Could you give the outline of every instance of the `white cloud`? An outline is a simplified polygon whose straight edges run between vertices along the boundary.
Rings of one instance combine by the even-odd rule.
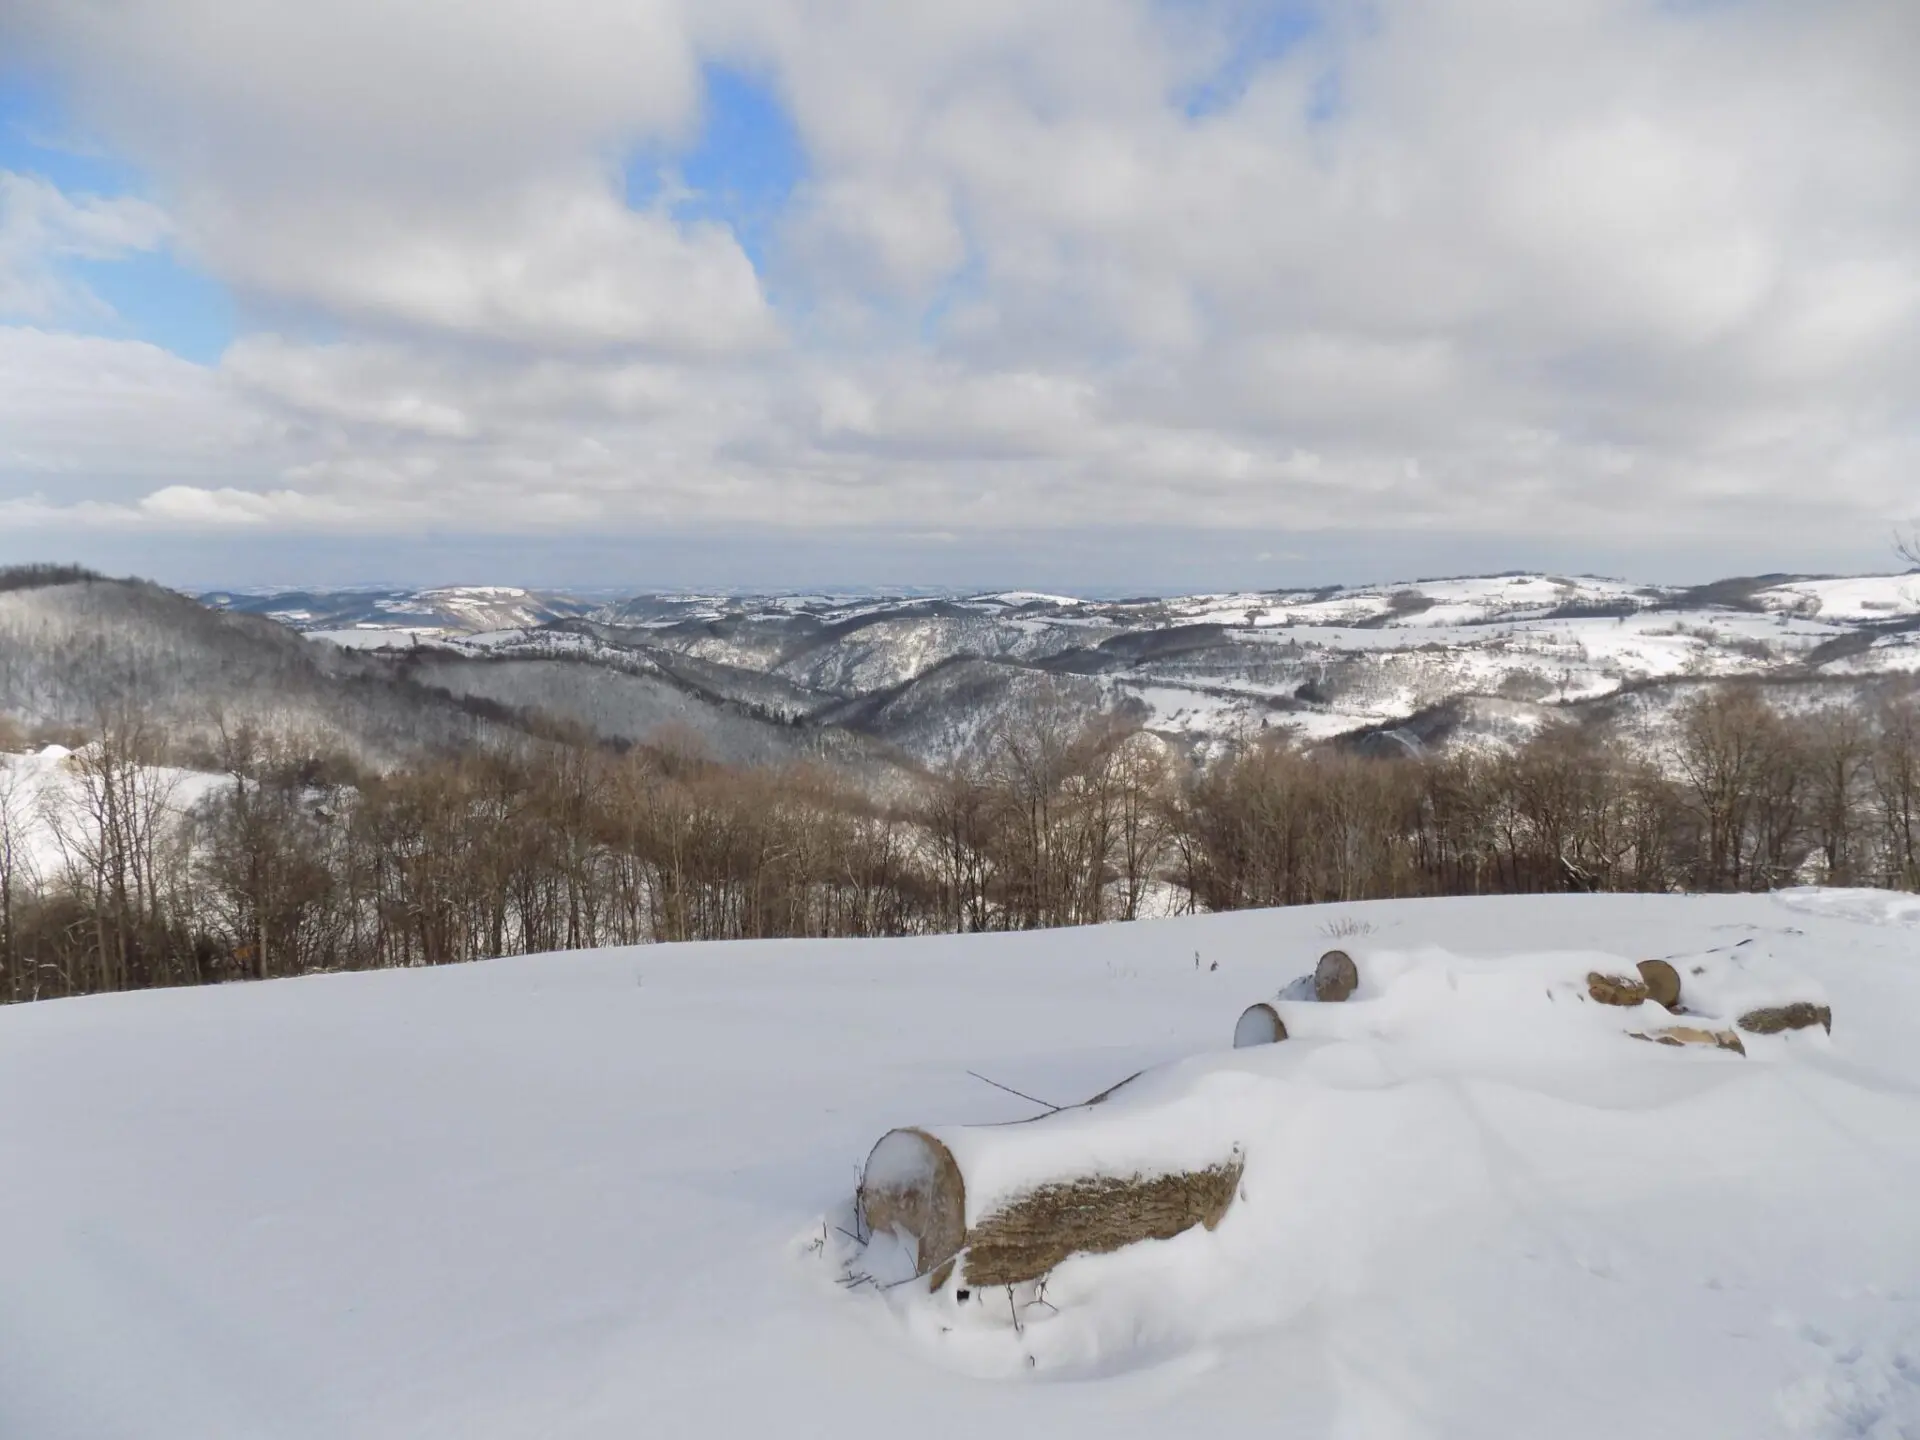
[[[133,197],[70,196],[40,177],[0,170],[0,316],[40,321],[63,318],[77,312],[106,312],[107,306],[84,285],[63,271],[63,260],[108,260],[159,247],[172,228],[166,214],[150,203]]]
[[[879,0],[521,3],[249,7],[247,24],[205,0],[71,0],[17,30],[70,83],[86,125],[147,168],[192,253],[282,328],[240,339],[218,369],[179,375],[153,359],[3,339],[40,357],[18,420],[0,487],[49,495],[44,474],[71,476],[70,504],[115,504],[114,522],[373,529],[417,526],[639,528],[748,519],[795,526],[1163,525],[1474,528],[1536,535],[1765,532],[1878,538],[1912,504],[1914,377],[1920,373],[1920,9],[1868,0],[1675,6],[1568,0],[1511,8],[1448,0],[1328,5],[1321,25],[1203,116],[1181,108],[1226,56],[1239,8],[1077,0],[900,6]],[[764,278],[724,227],[624,203],[616,168],[633,146],[670,150],[697,125],[699,64],[714,57],[754,67],[793,110],[809,172],[774,229]],[[142,212],[102,212],[56,226],[73,243],[136,244]],[[337,339],[297,338],[316,316]]]
[[[0,496],[42,494],[59,503],[134,498],[157,484],[214,479],[240,483],[268,478],[290,458],[279,422],[236,396],[216,373],[146,343],[53,333],[32,327],[0,327]]]
[[[279,203],[227,237],[204,236],[199,248],[220,273],[247,291],[304,302],[350,320],[385,326],[401,325],[469,339],[503,341],[534,348],[641,347],[697,356],[763,348],[778,341],[778,330],[751,264],[728,229],[712,224],[680,225],[664,214],[631,210],[597,176],[580,176],[563,183],[530,183],[521,193],[487,197],[427,218],[379,200],[341,200],[316,227],[301,207]]]

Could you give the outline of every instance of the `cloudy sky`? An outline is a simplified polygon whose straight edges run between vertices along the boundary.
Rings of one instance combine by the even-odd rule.
[[[1039,584],[1138,591],[1549,566],[1675,579],[1750,569],[1886,569],[1893,528],[1920,520],[1920,4],[1901,0],[1409,0],[1297,5],[1219,0],[0,0],[0,559],[72,557],[186,583],[497,580],[610,584]]]

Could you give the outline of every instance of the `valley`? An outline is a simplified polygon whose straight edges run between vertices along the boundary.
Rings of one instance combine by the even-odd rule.
[[[1822,578],[1768,576],[1673,588],[1586,577],[1516,574],[1324,589],[1129,599],[1087,599],[1022,592],[942,597],[846,594],[593,596],[505,589],[203,595],[204,603],[277,621],[325,647],[458,699],[557,715],[609,740],[634,741],[669,726],[733,761],[789,756],[831,735],[841,755],[935,767],[977,748],[996,722],[1043,690],[1088,715],[1110,712],[1200,755],[1266,730],[1312,741],[1407,745],[1502,742],[1559,715],[1604,717],[1651,741],[1676,700],[1717,679],[1764,681],[1811,705],[1897,684],[1920,667],[1920,574]]]

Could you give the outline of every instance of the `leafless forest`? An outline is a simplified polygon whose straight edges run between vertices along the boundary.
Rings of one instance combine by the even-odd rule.
[[[1660,754],[1629,746],[1596,725],[1550,725],[1516,748],[1388,758],[1254,737],[1206,763],[1185,761],[1150,734],[1038,699],[998,726],[986,747],[892,804],[827,766],[733,767],[670,737],[622,749],[562,733],[372,772],[319,744],[216,723],[184,753],[150,719],[123,705],[77,735],[61,814],[30,813],[0,776],[0,1000],[328,971],[441,964],[494,955],[661,941],[803,936],[870,936],[1078,925],[1164,913],[1417,895],[1590,890],[1756,890],[1804,882],[1920,888],[1920,698],[1896,692],[1872,709],[1785,710],[1762,687],[1728,683],[1688,701]],[[165,765],[215,772],[226,778],[183,805]],[[23,838],[31,826],[52,827],[59,863],[33,862]],[[11,734],[0,749],[54,737]]]

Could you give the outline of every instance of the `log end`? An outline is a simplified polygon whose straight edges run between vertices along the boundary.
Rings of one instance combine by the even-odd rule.
[[[1356,964],[1346,952],[1337,949],[1326,952],[1317,963],[1313,978],[1316,999],[1323,1002],[1338,1002],[1346,1000],[1358,989],[1359,977]]]
[[[1678,972],[1671,964],[1662,960],[1645,960],[1637,963],[1637,971],[1651,999],[1670,1011],[1677,1009],[1680,1000],[1681,982]]]
[[[958,1165],[948,1147],[932,1135],[913,1127],[888,1131],[870,1153],[863,1172],[859,1200],[868,1231],[890,1230],[915,1242],[915,1274],[932,1274],[931,1289],[937,1290],[953,1271],[952,1259],[965,1244],[965,1184]]]
[[[1248,1007],[1239,1018],[1233,1035],[1233,1047],[1237,1049],[1278,1042],[1287,1038],[1287,1031],[1275,1007],[1267,1002],[1259,1002]]]

